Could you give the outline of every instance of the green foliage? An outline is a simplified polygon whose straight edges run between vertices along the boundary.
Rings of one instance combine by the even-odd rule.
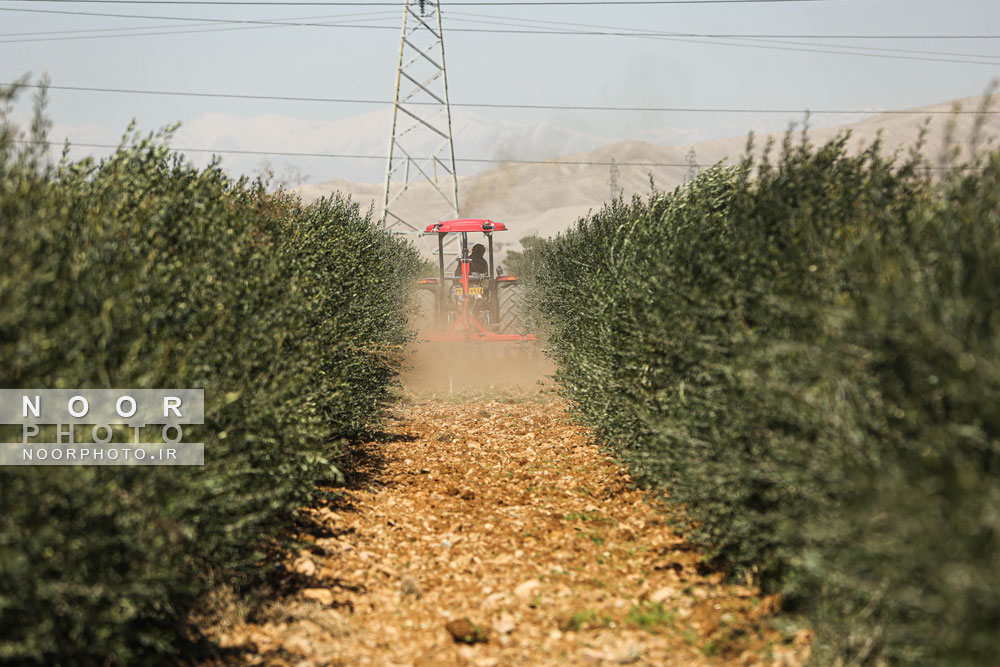
[[[0,123],[0,345],[0,387],[205,388],[206,423],[198,438],[206,443],[204,468],[109,468],[87,467],[6,468],[0,471],[0,663],[120,664],[159,663],[177,648],[184,618],[194,598],[212,585],[245,583],[258,576],[263,546],[273,543],[321,481],[339,479],[338,461],[350,452],[349,441],[377,424],[406,341],[406,290],[418,263],[414,250],[380,231],[352,203],[337,197],[306,206],[289,194],[268,195],[259,183],[228,180],[218,168],[194,169],[168,150],[165,137],[141,137],[131,131],[108,159],[47,165],[41,145],[15,145],[16,128]],[[43,139],[45,122],[39,110],[33,138]]]
[[[687,508],[690,537],[705,546],[711,560],[756,571],[765,589],[785,591],[789,606],[817,630],[820,662],[841,658],[849,664],[990,664],[1000,646],[1000,412],[1000,203],[1000,153],[931,181],[916,150],[904,161],[880,157],[878,144],[855,156],[846,153],[847,136],[817,148],[801,140],[788,136],[776,161],[707,170],[677,192],[610,204],[540,249],[540,270],[529,301],[550,327],[550,353],[560,366],[556,377],[584,421],[633,468],[637,476]]]
[[[564,632],[579,632],[583,630],[590,630],[603,627],[610,627],[613,623],[613,619],[609,614],[590,609],[575,612],[560,622],[560,630]]]
[[[667,627],[673,627],[675,620],[675,616],[673,612],[667,609],[661,603],[655,602],[645,601],[640,604],[632,607],[627,616],[626,621],[644,628]]]
[[[545,245],[546,239],[533,235],[521,238],[520,243],[522,247],[521,251],[512,250],[507,253],[504,262],[505,273],[516,276],[520,279],[527,280],[533,279],[537,271],[541,248]]]

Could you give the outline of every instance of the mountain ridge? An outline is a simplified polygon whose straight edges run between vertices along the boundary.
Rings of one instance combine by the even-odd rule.
[[[611,197],[609,164],[613,158],[618,167],[618,185],[624,197],[648,193],[651,177],[658,190],[670,191],[688,178],[687,155],[692,149],[700,166],[735,162],[745,154],[747,136],[709,140],[687,145],[666,146],[635,140],[613,143],[588,150],[563,154],[539,164],[505,163],[459,180],[460,216],[499,219],[516,231],[516,239],[503,239],[507,249],[518,247],[512,241],[534,234],[546,237],[564,230],[589,211],[599,208]],[[981,120],[983,137],[994,139],[1000,135],[1000,117],[995,100],[974,96],[914,108],[911,114],[881,112],[858,121],[809,131],[809,141],[822,144],[845,132],[850,132],[849,151],[867,148],[878,137],[885,155],[915,146],[925,124],[924,155],[935,161],[948,135],[956,146],[967,146],[977,119]],[[364,210],[373,204],[377,216],[381,211],[382,185],[378,183],[357,183],[343,179],[293,188],[307,202],[337,190],[352,197]],[[452,216],[447,205],[427,183],[416,183],[400,202],[402,215],[422,225]],[[759,158],[770,140],[778,151],[785,133],[774,133],[755,137],[753,154]],[[940,114],[957,106],[967,110],[978,110],[989,100],[990,114]],[[668,165],[672,166],[634,166],[630,163]],[[600,164],[565,164],[575,162]]]

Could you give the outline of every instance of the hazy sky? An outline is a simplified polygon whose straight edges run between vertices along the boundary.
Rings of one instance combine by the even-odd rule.
[[[442,2],[451,101],[634,106],[840,108],[884,109],[912,107],[981,93],[992,78],[1000,77],[1000,39],[915,39],[911,40],[787,39],[800,44],[753,43],[787,49],[845,50],[844,46],[939,52],[953,55],[890,52],[885,55],[987,62],[942,62],[757,48],[727,44],[721,39],[689,41],[609,36],[523,35],[458,32],[458,28],[504,27],[529,21],[572,23],[654,31],[709,33],[880,35],[1000,35],[1000,2],[993,0],[832,0],[803,3],[540,7],[454,6]],[[402,3],[392,6],[235,6],[79,3],[29,0],[0,0],[0,81],[9,82],[26,73],[49,73],[54,85],[277,95],[391,99]],[[61,91],[52,91],[50,113],[58,123],[119,135],[133,117],[146,130],[216,112],[247,118],[267,113],[323,121],[348,118],[379,107],[346,104],[210,99]],[[744,133],[761,116],[678,113],[609,113],[554,111],[517,112],[476,109],[477,114],[524,122],[543,122],[625,138],[642,128],[698,128],[718,137]],[[385,28],[241,26],[172,22],[162,17],[355,22]],[[36,13],[41,10],[143,15],[145,19]],[[123,28],[168,33],[121,36],[107,30]],[[86,32],[56,34],[57,31],[106,30],[96,38]]]

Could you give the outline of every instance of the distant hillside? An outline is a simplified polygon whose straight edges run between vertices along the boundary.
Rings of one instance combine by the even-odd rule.
[[[588,211],[599,207],[610,197],[609,166],[533,164],[506,164],[459,180],[460,214],[464,217],[485,217],[505,222],[515,232],[503,240],[508,245],[527,235],[549,236],[565,229]],[[625,196],[648,193],[651,174],[658,190],[670,190],[683,183],[689,171],[685,161],[692,148],[700,165],[737,161],[745,152],[746,136],[681,146],[663,146],[635,141],[614,144],[588,151],[551,158],[555,160],[605,163],[614,159],[619,166],[618,182]],[[851,131],[850,146],[855,149],[867,146],[881,133],[884,153],[913,147],[926,122],[927,130],[924,152],[929,159],[937,160],[950,125],[956,144],[967,145],[977,114],[955,116],[882,113],[853,123],[811,131],[813,143],[825,142],[845,131]],[[365,208],[374,203],[376,214],[381,210],[382,185],[337,180],[295,188],[309,202],[336,190],[349,194]],[[418,184],[402,199],[404,216],[429,223],[450,216],[447,208],[428,185]],[[978,110],[984,102],[983,97],[971,97],[916,109],[920,111],[947,111],[957,104],[966,110]],[[1000,114],[996,100],[984,120],[983,135],[993,140],[1000,135]],[[757,137],[754,154],[760,154],[769,138],[780,144],[783,137],[779,134]],[[628,162],[680,165],[667,167],[628,166]]]
[[[244,118],[222,113],[208,113],[183,125],[177,135],[177,145],[195,145],[217,150],[269,150],[315,154],[383,155],[387,147],[387,132],[391,124],[391,107],[339,120],[320,121],[273,114]],[[495,157],[516,154],[532,159],[545,159],[551,155],[589,150],[606,143],[607,139],[544,123],[518,123],[484,117],[457,108],[453,113],[453,130],[456,144],[468,155]],[[271,159],[276,171],[293,162],[304,174],[349,174],[355,179],[377,181],[385,174],[384,159],[366,160],[321,157],[309,158],[302,156],[292,159],[277,156]],[[256,173],[261,161],[261,157],[226,154],[222,157],[229,173]],[[436,149],[440,139],[434,141],[418,140],[410,144],[411,150],[424,154]],[[463,163],[460,173],[473,174],[481,170],[481,164]]]

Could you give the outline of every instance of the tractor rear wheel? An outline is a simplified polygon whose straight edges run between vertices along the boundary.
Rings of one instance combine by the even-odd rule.
[[[522,302],[523,295],[519,286],[506,288],[501,292],[500,311],[500,334],[528,334],[528,328]]]

